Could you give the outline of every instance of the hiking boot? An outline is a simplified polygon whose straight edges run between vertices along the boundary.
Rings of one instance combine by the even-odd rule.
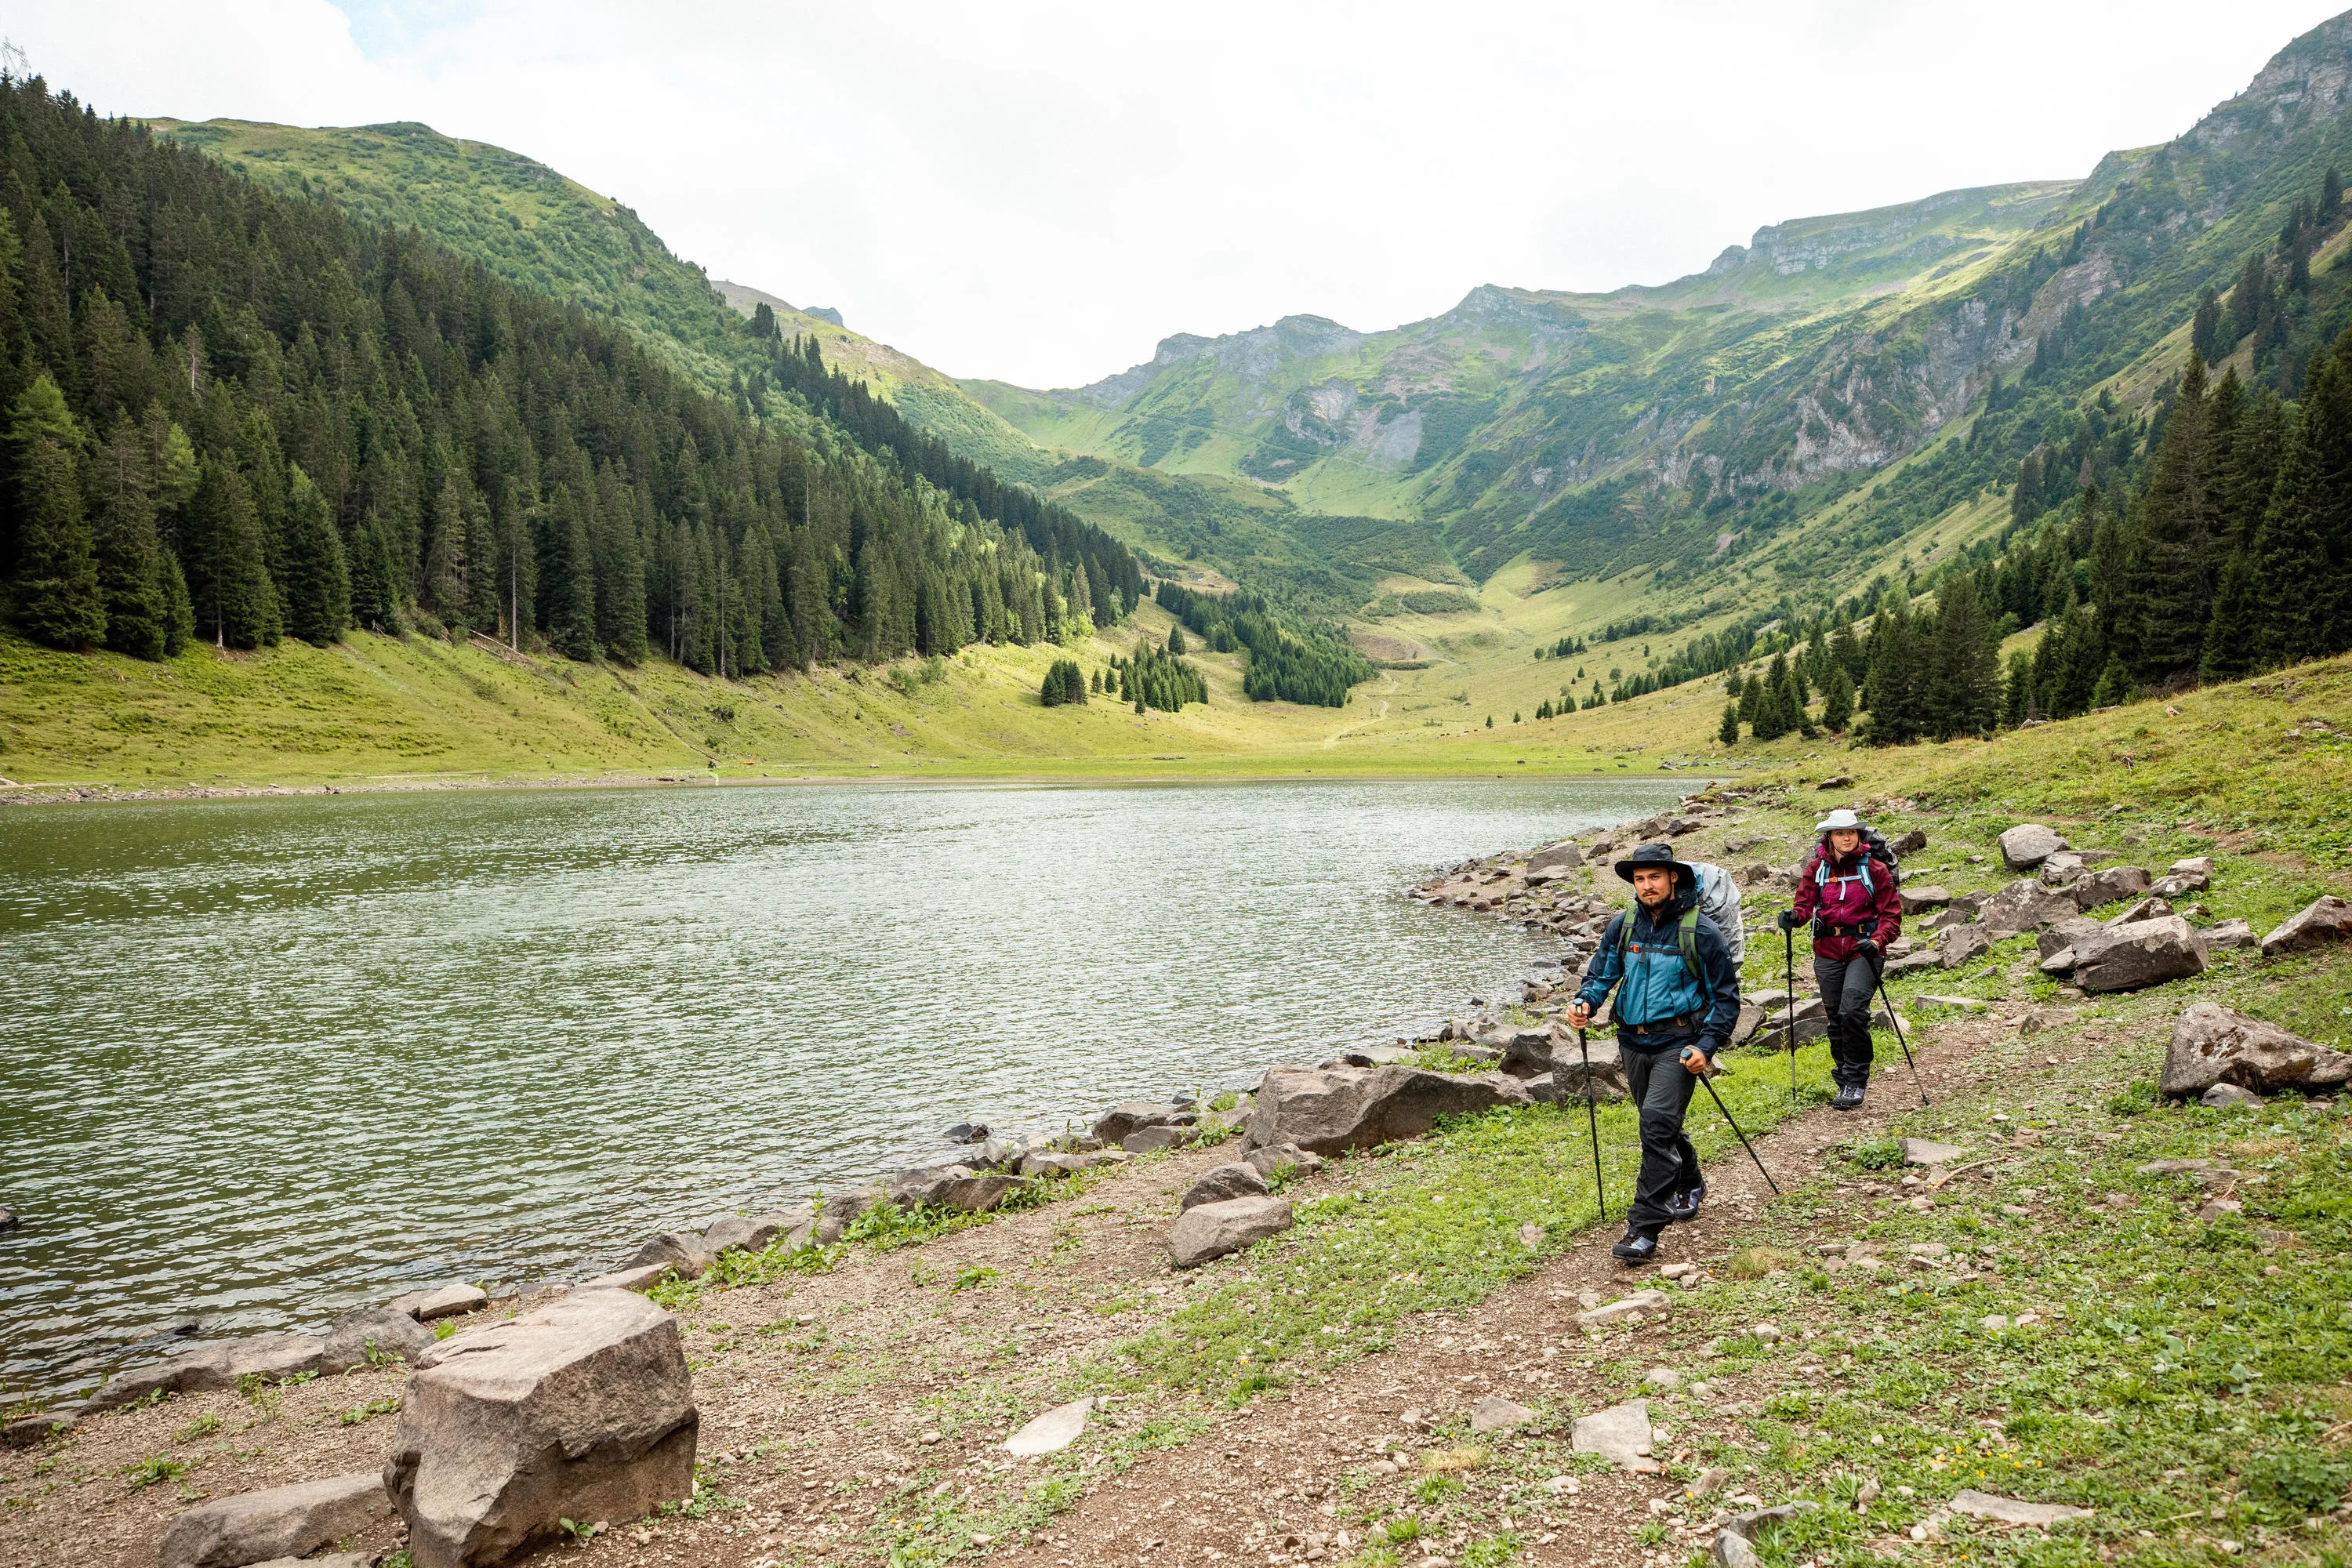
[[[1634,1265],[1654,1261],[1658,1246],[1656,1235],[1630,1227],[1625,1237],[1612,1247],[1612,1255],[1619,1259]]]
[[[1861,1107],[1864,1102],[1865,1086],[1859,1083],[1846,1083],[1839,1086],[1832,1103],[1832,1108],[1843,1111],[1853,1110]]]
[[[1706,1186],[1702,1184],[1687,1191],[1670,1197],[1664,1205],[1671,1223],[1689,1223],[1696,1220],[1706,1194]]]

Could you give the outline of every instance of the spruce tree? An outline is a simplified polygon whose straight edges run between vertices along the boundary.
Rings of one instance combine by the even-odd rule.
[[[2262,608],[2256,592],[2252,549],[2249,545],[2233,552],[2222,574],[2208,628],[2200,669],[2200,679],[2208,683],[2235,679],[2254,672]]]
[[[1938,740],[1990,733],[2000,715],[1996,641],[1970,577],[1957,573],[1939,588],[1937,612],[1929,655],[1924,718],[1928,731]]]
[[[98,451],[93,537],[100,587],[105,609],[106,647],[133,657],[159,660],[172,646],[172,607],[165,554],[157,536],[147,445],[142,432],[125,416],[119,416],[105,446]]]
[[[1181,656],[1189,652],[1181,624],[1171,625],[1167,642],[1167,651],[1172,655]]]
[[[2221,313],[2217,296],[2210,287],[2202,290],[2192,318],[2190,341],[2192,353],[2201,359],[2210,363],[2220,353],[2219,339]]]
[[[289,472],[282,559],[285,628],[290,636],[323,647],[338,640],[351,619],[352,584],[346,559],[328,503],[307,474],[297,465]]]
[[[2128,673],[2120,657],[2112,655],[2095,689],[2091,701],[2094,710],[2119,706],[2127,700],[2132,690]]]
[[[1821,719],[1822,728],[1833,734],[1844,732],[1852,720],[1855,695],[1853,678],[1842,661],[1832,657],[1823,686],[1823,706]]]
[[[2152,685],[2195,668],[2201,656],[2214,572],[2215,495],[2211,458],[2211,426],[2203,363],[2192,353],[2166,421],[2147,483],[2133,509],[2120,603],[2110,607],[2134,676]]]
[[[262,529],[248,489],[233,464],[207,458],[202,464],[200,481],[185,510],[184,554],[197,634],[219,647],[247,648],[275,644],[282,634],[280,601],[265,560]]]
[[[2034,673],[2033,654],[2021,647],[2010,652],[2001,694],[2001,722],[2006,727],[2014,728],[2025,721],[2032,705]]]
[[[106,616],[91,531],[85,511],[80,468],[84,438],[56,383],[44,371],[15,400],[7,432],[16,558],[9,599],[16,620],[30,638],[54,647],[74,650],[96,646],[106,635]]]
[[[1737,745],[1740,735],[1740,722],[1738,706],[1736,700],[1727,700],[1718,731],[1718,742],[1727,748]]]
[[[2246,556],[2257,613],[2245,667],[2252,672],[2319,657],[2327,645],[2325,605],[2314,584],[2315,565],[2326,560],[2321,518],[2326,500],[2318,458],[2308,438],[2309,413],[2288,423],[2282,462],[2268,508]]]
[[[352,537],[348,553],[351,622],[365,628],[386,633],[396,631],[399,574],[389,535],[378,514],[371,510]]]

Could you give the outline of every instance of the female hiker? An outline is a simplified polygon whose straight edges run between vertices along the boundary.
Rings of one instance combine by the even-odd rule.
[[[1816,826],[1822,839],[1799,872],[1793,909],[1778,917],[1784,932],[1811,921],[1815,976],[1830,1019],[1835,1110],[1851,1110],[1863,1105],[1874,1055],[1870,1016],[1886,948],[1899,935],[1901,919],[1896,874],[1891,856],[1881,856],[1853,811],[1840,807]]]

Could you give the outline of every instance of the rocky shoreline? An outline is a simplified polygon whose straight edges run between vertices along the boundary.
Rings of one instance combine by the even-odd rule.
[[[324,1374],[407,1363],[398,1433],[382,1469],[238,1495],[186,1510],[165,1533],[163,1568],[233,1568],[347,1540],[353,1518],[399,1516],[415,1564],[497,1561],[555,1533],[549,1498],[599,1499],[589,1518],[637,1518],[692,1498],[697,1416],[690,1370],[664,1293],[711,1277],[726,1287],[774,1278],[772,1268],[828,1269],[845,1244],[888,1235],[889,1225],[1031,1207],[1140,1161],[1233,1142],[1238,1157],[1189,1173],[1173,1226],[1159,1239],[1167,1269],[1185,1272],[1292,1228],[1290,1186],[1333,1157],[1419,1137],[1450,1116],[1568,1098],[1622,1094],[1622,1070],[1605,1037],[1556,1057],[1563,989],[1616,907],[1593,891],[1593,869],[1632,841],[1734,828],[1759,803],[1719,788],[1685,798],[1678,814],[1550,846],[1464,863],[1410,890],[1421,901],[1514,919],[1560,936],[1561,957],[1537,959],[1509,1001],[1496,997],[1419,1039],[1344,1049],[1315,1066],[1270,1065],[1249,1093],[1124,1103],[1107,1109],[1083,1134],[1033,1140],[961,1125],[964,1155],[789,1207],[655,1236],[610,1274],[501,1302],[456,1281],[343,1315],[324,1331],[209,1342],[113,1379],[87,1402],[18,1418],[5,1428],[12,1447],[58,1440],[87,1416],[186,1392],[281,1385]],[[1948,970],[1973,963],[1993,941],[2037,931],[2042,973],[2074,977],[2073,994],[2134,989],[2202,970],[2207,944],[2235,943],[2235,935],[2161,905],[2202,890],[2212,868],[2177,861],[2162,878],[2071,850],[2052,829],[2021,823],[2000,839],[2009,885],[1957,900],[1936,887],[1906,887],[1906,904],[1934,939],[1908,956]],[[2352,1058],[2206,1001],[2179,1015],[2165,1060],[2161,1092],[2218,1105],[2286,1088],[2331,1089],[2352,1079]],[[1820,1033],[1819,1000],[1766,992],[1744,997],[1741,1037],[1767,1047]],[[2267,955],[2352,939],[2352,903],[2318,899],[2261,941]],[[1084,1430],[1086,1409],[1048,1410],[1006,1445],[1015,1455],[1052,1452]],[[1794,870],[1759,864],[1743,879],[1752,893],[1783,890]],[[1630,1298],[1588,1303],[1584,1320],[1642,1309]],[[2086,911],[2129,900],[2122,913],[2094,921]],[[544,1433],[577,1429],[552,1453]]]

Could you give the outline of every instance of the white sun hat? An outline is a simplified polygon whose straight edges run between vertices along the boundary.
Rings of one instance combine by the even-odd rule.
[[[1816,825],[1816,832],[1825,832],[1839,829],[1860,829],[1864,826],[1854,812],[1848,808],[1838,808]]]

